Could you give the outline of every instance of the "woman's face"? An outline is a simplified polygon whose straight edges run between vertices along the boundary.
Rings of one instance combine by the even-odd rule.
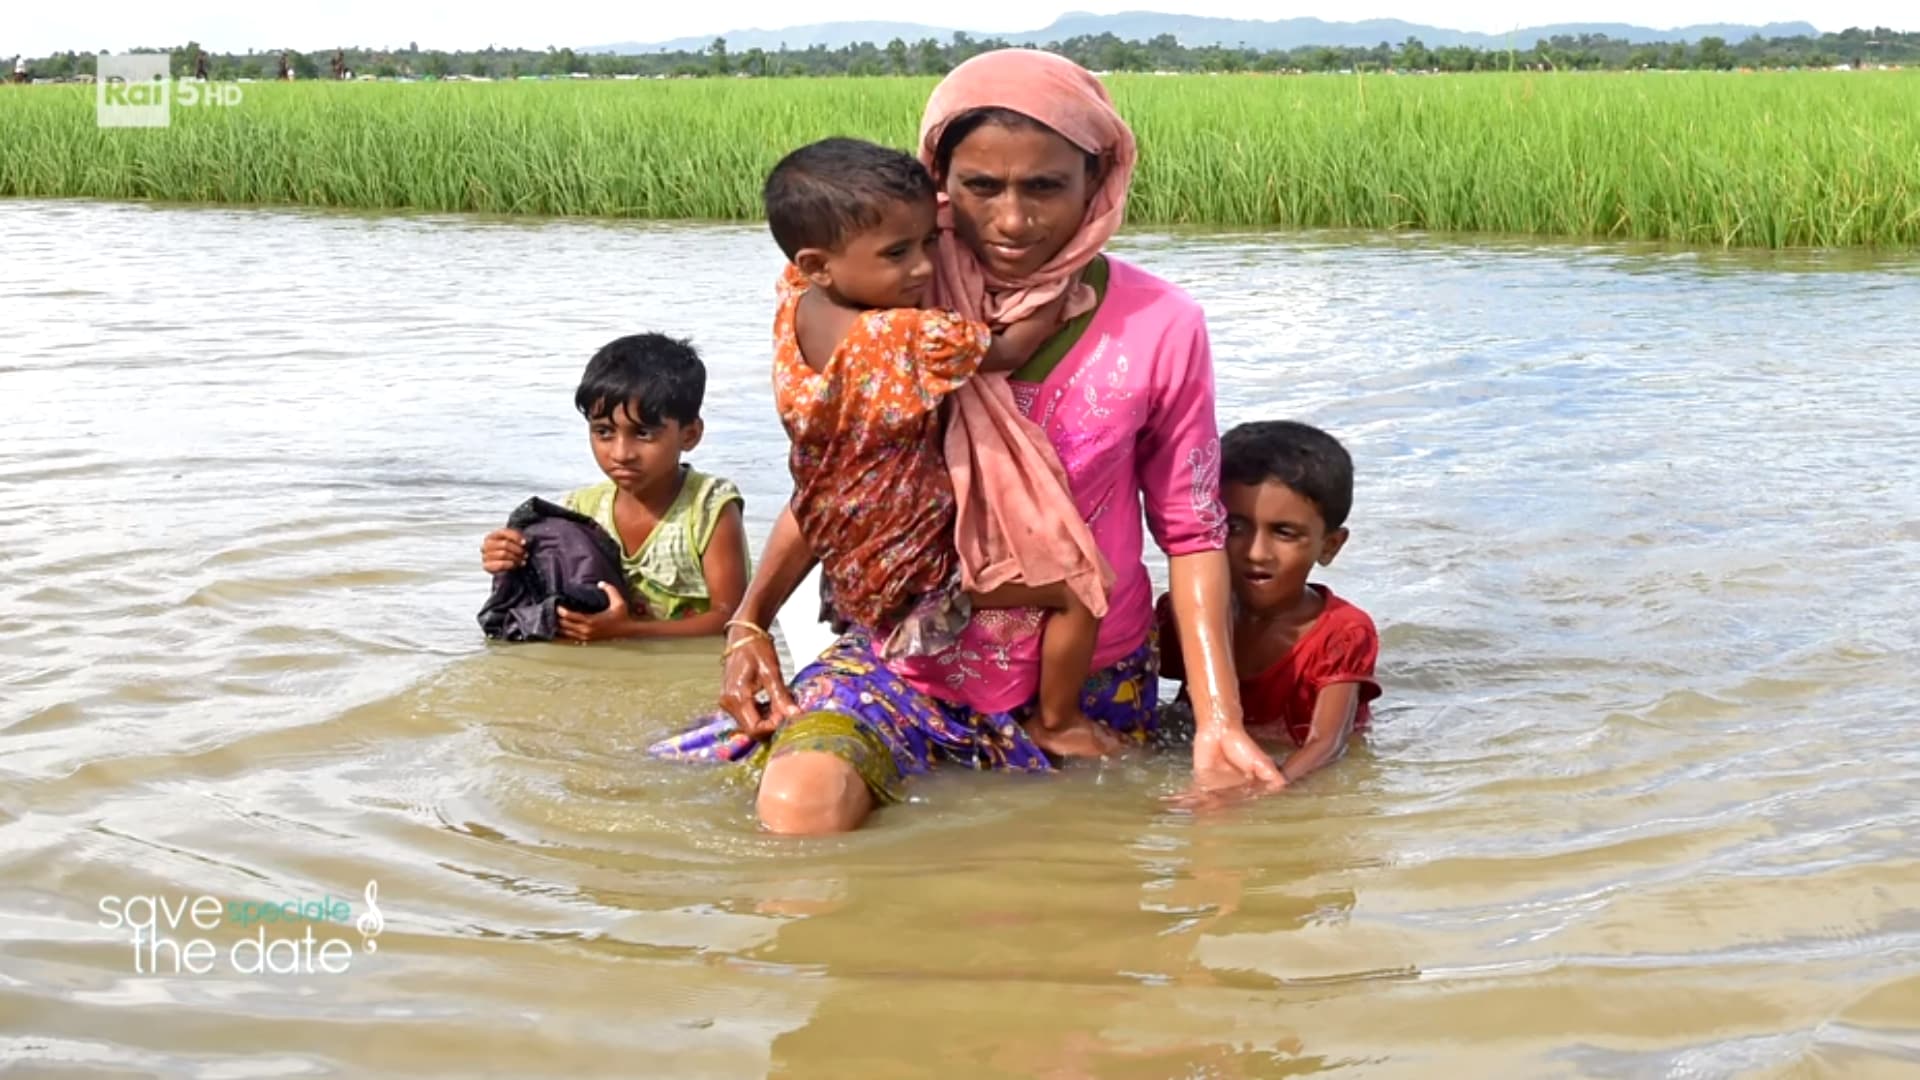
[[[1079,229],[1094,189],[1084,152],[1058,134],[1038,126],[1011,127],[989,122],[973,131],[953,149],[944,182],[954,216],[955,231],[992,275],[1004,279],[1022,278],[1038,270],[1063,249]]]

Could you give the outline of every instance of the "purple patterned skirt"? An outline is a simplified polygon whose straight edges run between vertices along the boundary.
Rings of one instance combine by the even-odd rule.
[[[867,633],[857,629],[847,632],[817,660],[798,673],[791,685],[801,713],[782,725],[767,745],[759,745],[738,731],[730,718],[721,716],[648,748],[653,756],[680,760],[749,761],[760,767],[769,757],[804,751],[828,752],[844,759],[860,773],[879,803],[900,801],[906,776],[924,774],[942,762],[970,768],[1044,772],[1055,767],[1048,755],[1032,742],[1021,725],[1032,707],[988,714],[938,699],[910,687],[882,664]],[[1083,687],[1081,705],[1086,716],[1131,742],[1144,743],[1154,732],[1158,692],[1151,640],[1116,663],[1093,674]]]

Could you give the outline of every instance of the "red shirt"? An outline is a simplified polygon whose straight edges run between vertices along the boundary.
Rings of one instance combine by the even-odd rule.
[[[1282,729],[1296,745],[1306,742],[1318,693],[1326,687],[1343,683],[1358,683],[1358,702],[1353,731],[1365,732],[1370,720],[1369,702],[1381,696],[1381,688],[1373,675],[1378,652],[1378,636],[1372,620],[1363,610],[1340,598],[1323,585],[1309,585],[1324,596],[1325,607],[1292,648],[1262,671],[1238,674],[1245,727],[1250,734],[1276,734]],[[1169,600],[1163,596],[1158,605],[1161,676],[1184,683],[1185,674]]]

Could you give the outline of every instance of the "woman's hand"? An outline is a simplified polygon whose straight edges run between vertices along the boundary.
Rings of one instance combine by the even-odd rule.
[[[1246,787],[1254,794],[1280,790],[1288,785],[1272,756],[1240,727],[1219,727],[1210,731],[1197,729],[1194,742],[1194,780],[1196,790],[1217,792]]]
[[[1188,788],[1166,797],[1166,802],[1175,809],[1193,813],[1222,810],[1284,789],[1289,786],[1284,772],[1274,765],[1272,757],[1242,730],[1208,735],[1196,733],[1193,782]]]
[[[770,634],[765,629],[815,563],[789,504],[778,515],[746,592],[727,631],[728,642],[723,661],[723,681],[720,708],[733,718],[741,731],[755,738],[768,737],[781,722],[800,712],[786,684]]]
[[[596,614],[581,613],[556,605],[559,637],[582,644],[595,641],[612,640],[634,636],[636,624],[642,621],[630,612],[627,602],[616,588],[602,581],[598,586],[609,597],[608,609]]]
[[[777,653],[770,638],[747,630],[735,630],[727,646],[729,651],[724,661],[721,708],[734,719],[741,732],[757,739],[771,735],[781,722],[799,712],[798,708],[786,684]]]
[[[1212,791],[1251,786],[1257,793],[1282,788],[1286,783],[1273,759],[1245,732],[1232,654],[1229,612],[1231,606],[1227,559],[1223,551],[1207,551],[1169,558],[1170,593],[1189,699],[1193,703],[1195,725],[1193,770],[1197,790]]]
[[[525,537],[514,529],[500,529],[486,535],[482,544],[482,565],[484,570],[490,574],[510,571],[524,565],[526,558]]]

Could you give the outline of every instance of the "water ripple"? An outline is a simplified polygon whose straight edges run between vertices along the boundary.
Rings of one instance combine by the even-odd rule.
[[[477,538],[529,494],[554,495],[595,478],[570,391],[587,356],[611,336],[654,328],[692,336],[709,363],[708,435],[693,460],[741,482],[756,539],[787,492],[764,355],[777,253],[758,229],[0,202],[12,276],[1,286],[0,439],[0,1061],[57,1075],[1294,1075],[1896,1075],[1920,1062],[1919,749],[1911,738],[1920,558],[1920,398],[1909,389],[1920,328],[1920,265],[1858,253],[1739,253],[1347,234],[1135,235],[1117,250],[1188,288],[1209,312],[1224,422],[1295,416],[1336,431],[1359,462],[1353,541],[1325,579],[1376,614],[1386,692],[1372,739],[1303,793],[1194,819],[1158,804],[1185,781],[1177,755],[1125,760],[1041,780],[938,775],[860,835],[796,844],[757,833],[744,780],[645,760],[644,745],[711,706],[713,646],[489,647],[477,637]],[[376,879],[387,929],[340,976],[134,974],[125,933],[100,924],[104,896],[352,897]],[[182,278],[177,252],[219,253]]]

